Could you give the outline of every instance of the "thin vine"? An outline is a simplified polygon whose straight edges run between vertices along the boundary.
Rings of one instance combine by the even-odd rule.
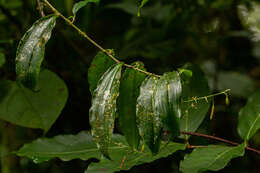
[[[67,18],[62,14],[53,6],[47,1],[49,0],[44,0],[45,4],[54,12],[54,14],[60,17],[65,21],[72,27],[76,30],[77,30],[80,35],[81,35],[89,41],[100,50],[103,52],[114,61],[117,63],[121,63],[126,67],[131,68],[135,70],[146,74],[147,75],[159,77],[161,76],[159,75],[145,71],[136,67],[125,63],[120,61],[115,57],[108,51],[101,46],[88,36],[88,35],[75,25],[73,23],[70,19]]]
[[[75,25],[72,23],[74,22],[67,18],[62,14],[47,0],[43,0],[46,5],[52,10],[54,14],[60,17],[68,24],[75,29],[78,33],[89,41],[96,47],[103,52],[110,58],[117,63],[121,63],[126,67],[131,68],[135,70],[150,76],[154,76],[159,77],[161,76],[159,75],[142,70],[136,67],[125,63],[119,60],[115,57],[108,51],[101,46],[88,36],[88,35]],[[187,135],[204,137],[205,138],[215,140],[236,146],[240,144],[232,141],[230,141],[217,137],[194,132],[190,132],[182,131],[181,134]],[[207,103],[209,98],[224,94],[226,97],[226,101],[227,99],[228,94],[230,91],[230,89],[229,89],[224,90],[224,91],[206,96],[200,97],[193,97],[192,99],[184,101],[182,102],[196,102],[199,100],[205,100]],[[246,149],[254,152],[258,154],[260,154],[260,151],[256,149],[246,146]],[[188,148],[192,148],[207,147],[205,146],[194,146],[190,145],[186,147]],[[43,10],[40,11],[43,12]]]

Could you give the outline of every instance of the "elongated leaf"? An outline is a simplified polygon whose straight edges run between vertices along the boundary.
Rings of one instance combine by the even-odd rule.
[[[182,132],[183,131],[189,131],[193,132],[197,130],[197,129],[204,119],[208,110],[210,106],[210,99],[206,100],[201,100],[190,102],[183,102],[181,105],[182,114],[180,127]],[[192,77],[188,78],[187,79],[182,85],[182,90],[183,88],[182,95],[182,99],[185,101],[190,100],[197,97],[209,95],[209,88],[207,80],[205,77],[204,73],[202,71],[198,66],[194,65],[188,65],[184,67],[185,70],[185,68],[192,71]]]
[[[90,91],[92,95],[97,86],[98,81],[108,68],[115,63],[112,59],[109,58],[106,54],[102,52],[98,52],[98,53],[94,58],[89,69],[88,70],[88,79]],[[115,53],[111,50],[107,50],[111,52],[113,54]]]
[[[40,67],[44,57],[45,47],[46,42],[50,39],[52,30],[55,26],[57,16],[51,15],[49,15],[36,21],[33,25],[25,34],[21,40],[17,49],[16,60],[16,72],[18,79],[19,80],[27,87],[35,90],[39,76],[40,71]]]
[[[112,150],[110,151],[112,159],[114,160],[103,159],[98,163],[91,163],[89,167],[86,172],[87,173],[98,173],[96,172],[103,173],[111,173],[122,170],[128,170],[134,166],[140,165],[145,163],[149,163],[160,158],[163,158],[168,156],[179,150],[184,150],[185,148],[185,144],[171,142],[171,143],[167,144],[167,146],[162,146],[159,153],[156,155],[152,155],[148,148],[143,151],[144,152],[138,151],[133,152],[130,147],[124,148],[119,148],[116,150]],[[126,143],[125,143],[121,142],[121,147],[122,147],[128,144]]]
[[[5,60],[5,55],[4,54],[0,52],[0,68],[5,64],[6,58]]]
[[[32,143],[26,144],[17,151],[14,153],[19,156],[24,157],[24,156],[29,158],[33,160],[34,162],[39,163],[55,158],[58,158],[64,161],[68,161],[74,159],[78,159],[87,160],[91,158],[100,158],[102,154],[99,151],[92,139],[92,136],[87,132],[82,132],[76,135],[60,135],[53,138],[41,138],[34,141]],[[111,146],[111,148],[112,148],[116,146]]]
[[[120,86],[120,92],[118,100],[119,112],[119,118],[120,126],[124,135],[125,135],[126,139],[130,146],[134,148],[134,149],[138,149],[139,142],[140,138],[136,123],[136,101],[139,94],[139,88],[142,82],[145,78],[146,76],[145,74],[129,68],[127,68],[123,74]],[[142,62],[136,62],[132,64],[132,65],[144,70],[144,66]]]
[[[178,73],[179,72],[173,71],[175,72],[165,73],[158,81],[158,82],[155,93],[155,106],[154,104],[155,113],[159,116],[163,123],[171,133],[172,136],[175,137],[179,136],[180,132],[180,123],[181,111],[180,107],[181,95],[182,90],[180,77]]]
[[[108,149],[112,136],[116,111],[116,100],[119,94],[119,89],[121,73],[122,66],[121,62],[109,68],[101,78],[98,84],[98,86],[94,93],[92,100],[92,105],[89,112],[90,116],[91,131],[94,141],[96,142],[97,146],[105,156],[109,158]]]
[[[74,4],[72,11],[75,16],[76,14],[81,8],[85,7],[88,3],[92,2],[97,4],[97,2],[98,4],[100,0],[82,0],[84,1],[80,1]]]
[[[213,171],[217,171],[224,168],[227,165],[231,159],[244,155],[244,151],[245,145],[244,143],[240,145],[235,147],[222,146],[218,145],[210,145],[206,148],[198,148],[193,150],[191,154],[186,155],[183,161],[181,161],[180,166],[180,171],[183,173],[196,173],[205,171],[209,170]]]
[[[26,127],[35,128],[40,128],[47,132],[48,130],[58,117],[62,110],[65,105],[68,95],[67,87],[63,81],[57,75],[47,70],[45,70],[40,73],[39,80],[39,91],[34,92],[12,81],[1,81],[0,84],[1,91],[0,108],[0,118],[9,122]]]
[[[242,108],[239,113],[238,126],[238,132],[241,137],[245,140],[247,141],[259,130],[260,126],[260,91],[258,91],[253,94],[253,95],[249,97],[248,101],[245,107]]]
[[[154,112],[154,95],[156,87],[158,80],[156,77],[147,77],[143,82],[140,88],[140,94],[137,100],[136,110],[137,122],[137,126],[139,130],[139,133],[142,138],[147,145],[153,153],[157,153],[159,150],[161,140],[162,128],[163,127],[162,122],[159,115]]]
[[[139,165],[144,163],[148,163],[160,158],[165,157],[173,153],[178,150],[185,150],[185,144],[174,143],[170,143],[166,146],[163,146],[160,153],[156,156],[152,156],[149,150],[140,151],[132,152],[132,149],[128,145],[124,137],[119,135],[113,135],[112,142],[108,149],[111,154],[113,161],[103,158],[102,155],[93,140],[91,135],[87,132],[82,132],[76,135],[60,135],[53,138],[41,138],[34,141],[32,143],[26,144],[14,153],[22,157],[27,157],[33,160],[37,163],[40,163],[54,158],[58,158],[64,161],[68,161],[74,159],[78,159],[87,160],[93,158],[101,159],[100,163],[91,164],[88,169],[87,173],[89,172],[98,171],[110,172],[122,170],[127,170],[136,165]],[[122,159],[125,155],[126,157],[123,165],[121,167]]]

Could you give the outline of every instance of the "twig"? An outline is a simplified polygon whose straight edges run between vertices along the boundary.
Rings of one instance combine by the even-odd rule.
[[[208,98],[220,95],[225,94],[225,95],[229,92],[230,92],[231,89],[227,89],[223,91],[215,94],[207,95],[209,96],[197,97],[199,98],[195,97],[189,100],[183,101],[184,102],[195,102],[199,100],[204,100],[208,101]]]
[[[180,133],[185,135],[196,136],[203,137],[205,138],[214,140],[229,144],[236,146],[240,144],[232,141],[231,141],[221,138],[213,136],[202,134],[194,132],[187,132],[183,131]],[[246,146],[245,149],[252,151],[258,154],[260,154],[260,150]],[[195,147],[197,146],[192,146]]]
[[[124,66],[146,74],[147,75],[153,76],[160,77],[160,76],[143,70],[131,65],[127,64],[124,63],[120,61],[116,58],[109,52],[97,43],[92,39],[84,32],[75,25],[74,25],[72,21],[67,18],[63,15],[54,7],[46,0],[44,0],[44,1],[48,7],[49,6],[52,11],[58,16],[59,16],[65,21],[72,27],[76,30],[77,30],[80,35],[81,35],[89,41],[100,50],[106,54],[109,57],[117,63],[123,63]]]
[[[43,17],[45,16],[43,9],[43,5],[41,1],[42,0],[37,0],[38,8],[39,12],[42,18]]]

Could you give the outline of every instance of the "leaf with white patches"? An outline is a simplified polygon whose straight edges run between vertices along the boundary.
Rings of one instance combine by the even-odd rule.
[[[163,125],[159,115],[154,113],[154,94],[158,80],[157,78],[152,76],[153,77],[147,77],[143,82],[140,88],[140,94],[137,100],[136,110],[137,128],[138,126],[140,136],[150,149],[153,153],[157,153],[159,151]]]
[[[38,81],[40,71],[40,67],[44,57],[45,47],[46,42],[50,39],[52,30],[55,26],[57,16],[53,15],[49,15],[36,21],[32,26],[25,34],[21,40],[17,49],[16,60],[16,72],[18,80],[27,87],[31,89],[35,89]]]
[[[112,136],[116,111],[116,100],[119,94],[119,88],[121,75],[122,65],[121,63],[114,65],[107,70],[103,75],[99,81],[96,89],[94,92],[92,100],[92,105],[89,112],[90,116],[91,133],[93,137],[93,139],[96,143],[98,148],[99,148],[103,155],[109,158],[108,149]]]
[[[180,76],[179,76],[178,72],[174,71],[174,72],[165,73],[159,80],[156,88],[155,95],[155,107],[154,105],[155,112],[160,118],[167,129],[171,132],[171,136],[175,137],[179,136],[180,132],[180,123],[181,111],[180,106],[182,89]]]

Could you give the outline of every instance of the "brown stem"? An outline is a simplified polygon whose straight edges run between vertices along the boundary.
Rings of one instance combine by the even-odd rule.
[[[45,14],[43,10],[43,5],[41,1],[42,0],[37,0],[38,8],[39,12],[42,18],[43,17],[45,16]]]
[[[197,133],[195,132],[191,132],[181,131],[181,134],[185,135],[196,136],[203,137],[205,138],[214,140],[222,142],[236,146],[240,144],[232,141],[231,141],[221,138],[209,135]],[[246,146],[245,148],[248,150],[252,151],[258,154],[260,154],[260,150]],[[197,146],[193,146],[194,149]]]

